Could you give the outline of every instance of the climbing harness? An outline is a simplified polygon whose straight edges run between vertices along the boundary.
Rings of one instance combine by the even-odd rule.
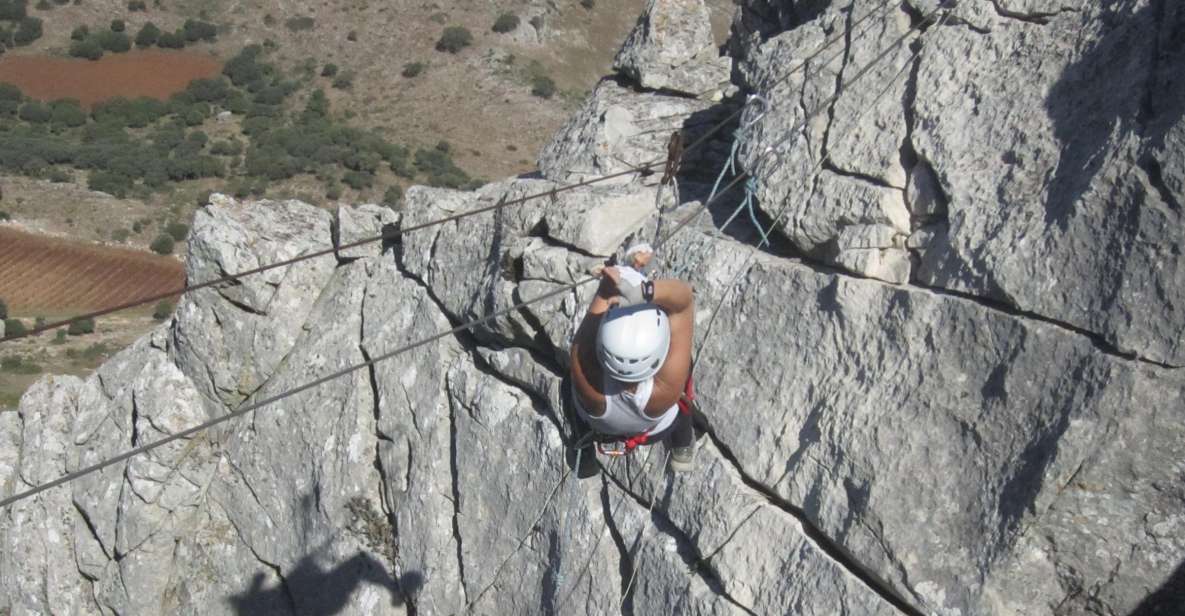
[[[596,449],[599,454],[612,457],[620,457],[629,455],[639,447],[651,444],[652,431],[649,430],[643,433],[627,437],[592,433]],[[698,408],[696,400],[693,377],[689,375],[684,388],[677,402],[678,412],[691,419]]]

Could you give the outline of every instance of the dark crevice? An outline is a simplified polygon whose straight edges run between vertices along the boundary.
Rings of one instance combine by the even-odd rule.
[[[232,517],[228,516],[226,518],[234,529],[240,543],[246,547],[257,561],[272,571],[280,581],[280,585],[289,608],[290,613],[295,614],[301,613],[297,608],[297,602],[287,580],[284,576],[281,567],[262,558],[252,545],[244,538],[243,533]]]
[[[632,589],[627,593],[628,580],[634,567],[634,562],[625,543],[624,538],[616,524],[610,503],[609,496],[607,473],[601,473],[602,477],[601,502],[604,520],[612,541],[619,554],[618,570],[621,587],[621,615],[626,616],[634,616],[633,595]]]
[[[996,13],[1001,17],[1038,25],[1046,25],[1055,17],[1063,13],[1070,12],[1078,12],[1078,9],[1071,7],[1060,7],[1055,11],[1023,13],[1009,10],[1001,5],[999,0],[992,0],[992,4]]]
[[[1035,321],[1055,327],[1065,333],[1074,334],[1084,337],[1101,353],[1120,360],[1133,361],[1159,368],[1174,370],[1185,367],[1140,356],[1137,352],[1123,351],[1102,334],[1088,330],[1082,327],[1017,307],[999,300],[937,286],[927,285],[913,278],[908,284],[897,285],[849,271],[832,264],[802,253],[783,254],[771,249],[760,249],[767,254],[784,259],[791,259],[797,264],[821,274],[848,277],[883,284],[898,289],[924,290],[940,296],[968,301],[976,304],[983,308],[1002,313],[1013,317]]]
[[[898,191],[902,191],[904,187],[893,186],[883,179],[873,176],[857,172],[845,170],[838,167],[828,159],[824,159],[822,169],[839,176],[857,180],[874,186],[880,188]]]
[[[850,4],[847,8],[844,18],[844,45],[840,69],[836,72],[835,81],[835,93],[828,105],[827,114],[827,121],[820,146],[820,158],[827,161],[829,155],[829,142],[830,134],[835,122],[835,110],[845,89],[844,76],[851,59],[852,33],[852,25],[854,9],[854,5]]]
[[[744,484],[767,499],[771,504],[798,520],[801,525],[804,534],[815,546],[859,580],[872,592],[901,612],[909,616],[924,616],[924,612],[913,605],[894,590],[891,585],[863,565],[843,546],[826,535],[808,516],[801,508],[791,503],[763,484],[749,476],[732,450],[710,428],[705,432],[723,458],[730,463]]]
[[[1149,154],[1142,158],[1139,163],[1139,167],[1144,171],[1149,181],[1164,202],[1178,214],[1182,213],[1182,204],[1173,193],[1164,181],[1162,169],[1159,161]]]
[[[906,286],[928,290],[937,295],[969,301],[982,307],[1018,318],[1036,321],[1053,326],[1067,333],[1076,334],[1085,338],[1101,353],[1119,360],[1134,361],[1160,368],[1175,370],[1184,367],[1143,357],[1134,352],[1123,351],[1103,335],[1070,323],[1019,308],[997,300],[940,287],[922,284],[917,281],[912,281]]]
[[[458,441],[456,418],[457,409],[450,395],[449,397],[450,460],[451,492],[453,508],[452,527],[456,549],[459,580],[464,597],[464,602],[468,604],[468,590],[463,553],[463,542],[460,527],[461,508],[460,479],[458,452]]]
[[[606,256],[594,254],[549,235],[549,230],[546,218],[541,218],[528,232],[528,236],[540,239],[546,245],[552,247],[557,247],[582,256],[593,258],[602,258]]]
[[[604,473],[616,487],[635,501],[637,505],[649,511],[649,517],[656,530],[673,538],[676,542],[677,552],[687,566],[690,572],[698,577],[716,594],[751,616],[759,616],[753,609],[739,602],[728,593],[718,572],[706,561],[691,538],[661,511],[657,508],[652,508],[649,500],[631,490],[617,477]],[[642,537],[640,547],[645,547],[647,540]],[[659,498],[656,493],[652,498]],[[635,568],[632,563],[631,572]],[[638,571],[639,576],[645,574]],[[653,539],[648,543],[654,543]]]
[[[114,560],[112,555],[103,543],[95,525],[87,513],[76,501],[72,501],[73,506],[84,522],[91,534],[93,538],[100,548],[108,560]],[[80,571],[84,575],[86,574]]]
[[[699,99],[698,95],[677,90],[665,88],[649,88],[642,85],[632,76],[626,73],[618,72],[602,77],[600,81],[611,81],[623,88],[628,89],[637,94],[648,94],[676,98],[695,100]]]
[[[254,308],[239,300],[234,299],[227,294],[222,292],[222,289],[219,289],[219,295],[230,305],[249,314],[260,316],[267,316],[266,311]]]

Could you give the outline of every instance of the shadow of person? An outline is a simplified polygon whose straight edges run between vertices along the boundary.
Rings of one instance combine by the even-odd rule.
[[[1159,589],[1144,599],[1128,616],[1173,616],[1181,614],[1185,607],[1185,561],[1183,561]]]
[[[227,599],[235,613],[241,615],[280,614],[304,614],[329,615],[341,613],[348,604],[351,597],[364,582],[385,589],[390,597],[392,606],[404,606],[407,596],[414,596],[422,585],[422,576],[415,572],[409,572],[396,581],[381,563],[366,552],[359,552],[352,557],[331,569],[323,569],[313,555],[305,556],[293,570],[283,573],[283,582],[269,588],[264,586],[265,574],[261,571],[254,576],[248,589]]]
[[[1140,139],[1137,162],[1159,183],[1160,166],[1153,155],[1164,148],[1167,134],[1185,113],[1185,80],[1180,78],[1185,69],[1185,9],[1178,0],[1153,0],[1136,11],[1140,0],[1101,0],[1099,7],[1100,36],[1076,61],[1066,68],[1046,97],[1045,106],[1062,148],[1046,202],[1046,223],[1065,229],[1075,204],[1090,188],[1094,179],[1108,159],[1108,154],[1123,137],[1134,134]],[[1115,212],[1119,224],[1136,216],[1135,211]]]

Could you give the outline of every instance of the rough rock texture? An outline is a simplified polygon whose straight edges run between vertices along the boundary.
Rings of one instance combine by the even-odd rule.
[[[611,78],[600,82],[582,106],[543,149],[538,158],[539,169],[545,178],[561,183],[574,183],[605,175],[623,173],[621,177],[600,183],[630,183],[638,180],[653,185],[661,179],[662,164],[667,158],[667,145],[673,131],[682,131],[687,144],[694,143],[733,113],[733,109],[708,102],[666,94],[650,94],[635,92],[626,85]],[[708,142],[688,152],[683,161],[683,174],[695,176],[714,176],[730,147],[731,133],[726,130],[713,133]],[[657,162],[656,173],[644,174],[624,173]]]
[[[726,84],[730,76],[731,62],[728,56],[720,56],[712,35],[709,10],[703,0],[650,0],[632,31],[614,60],[613,67],[643,87],[655,90],[667,90],[697,96]]]
[[[921,28],[864,77],[832,100],[839,83],[853,79],[879,52],[935,8],[936,2],[914,2],[855,27],[853,21],[880,10],[878,2],[793,3],[794,10],[772,11],[765,1],[752,1],[737,22],[746,85],[774,102],[746,152],[745,165],[762,180],[758,196],[771,218],[786,209],[781,233],[813,257],[856,273],[894,282],[912,282],[978,296],[1094,334],[1118,351],[1176,367],[1184,363],[1185,299],[1180,229],[1185,170],[1178,155],[1185,131],[1185,86],[1177,77],[1185,67],[1185,8],[1164,0],[1114,1],[1096,3],[964,2],[940,24]],[[835,32],[844,35],[843,53],[825,53],[807,63],[806,70],[783,80],[787,61],[813,49]],[[851,225],[885,226],[877,255],[848,245],[844,232]],[[899,240],[924,229],[925,233],[903,251]],[[816,107],[826,110],[795,132],[800,121]],[[882,87],[898,68],[906,72],[882,94]]]
[[[1181,12],[1172,2],[1105,2],[1096,7],[1025,1],[965,2],[943,24],[909,31],[933,5],[745,1],[731,42],[747,85],[771,102],[741,153],[757,180],[758,205],[771,217],[789,207],[776,247],[765,253],[714,230],[730,208],[699,217],[660,250],[660,272],[691,280],[697,293],[697,388],[711,421],[692,475],[668,475],[662,445],[605,465],[600,477],[572,482],[566,373],[568,343],[592,289],[584,272],[632,237],[650,237],[658,226],[654,175],[574,189],[328,255],[186,296],[172,319],[86,377],[44,377],[24,396],[17,413],[0,413],[0,496],[11,495],[132,447],[343,370],[347,373],[240,418],[0,510],[0,613],[211,614],[489,614],[1140,615],[1179,612],[1185,575],[1185,373],[1175,367],[1181,190],[1185,128],[1171,112],[1178,98],[1147,95],[1178,87]],[[401,214],[373,206],[345,207],[334,214],[297,202],[241,203],[218,195],[195,218],[187,268],[197,281],[560,187],[557,183],[628,167],[612,156],[663,157],[666,135],[691,113],[721,119],[737,107],[627,89],[607,79],[540,157],[544,178],[504,180],[471,192],[414,187]],[[1082,189],[1054,221],[1037,211],[1078,180]],[[708,149],[681,183],[715,173],[726,153]],[[902,35],[910,46],[889,52],[858,84],[839,87]],[[620,131],[622,114],[655,122],[657,136]],[[830,39],[837,43],[788,79],[780,77]],[[1116,92],[1090,87],[1099,73],[1120,81]],[[477,318],[480,324],[393,352]],[[507,308],[558,289],[559,294],[518,310]],[[1090,105],[1068,106],[1060,87]],[[685,202],[663,224],[697,208]]]

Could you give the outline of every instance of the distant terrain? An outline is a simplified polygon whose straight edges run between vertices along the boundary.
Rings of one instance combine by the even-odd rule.
[[[297,198],[327,207],[340,203],[376,202],[399,208],[403,190],[414,183],[459,188],[534,170],[536,152],[609,68],[612,58],[645,2],[641,0],[574,0],[563,2],[307,2],[132,0],[0,0],[0,228],[38,235],[3,235],[0,293],[10,314],[31,327],[38,317],[61,316],[131,298],[139,289],[114,284],[105,259],[92,259],[88,268],[54,269],[49,279],[37,254],[88,254],[95,243],[171,255],[183,254],[186,224],[210,191],[269,198]],[[139,313],[99,323],[100,329],[125,328],[128,342],[151,325],[151,305]],[[719,41],[724,40],[732,4],[720,1],[715,19]],[[30,357],[37,345],[24,341],[0,350],[0,357]],[[78,289],[105,286],[83,297],[53,285]],[[0,369],[0,379],[12,377],[13,371]]]

